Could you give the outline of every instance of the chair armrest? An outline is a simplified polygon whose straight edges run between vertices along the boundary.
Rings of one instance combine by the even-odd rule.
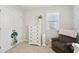
[[[72,43],[67,43],[66,45],[72,49],[73,51],[74,49],[72,45]]]
[[[66,43],[67,46],[72,45],[72,43]]]
[[[72,53],[73,53],[74,49],[74,46],[73,48],[72,43],[66,43],[67,50],[66,48],[67,51],[65,52]]]

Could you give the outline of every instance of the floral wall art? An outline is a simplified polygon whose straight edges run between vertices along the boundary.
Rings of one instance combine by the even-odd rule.
[[[12,30],[11,38],[12,40],[11,45],[14,46],[15,46],[18,41],[17,40],[18,32],[17,34],[16,30]]]

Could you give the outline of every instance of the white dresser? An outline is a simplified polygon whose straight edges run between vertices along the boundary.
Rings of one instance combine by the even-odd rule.
[[[42,41],[41,38],[41,19],[33,19],[31,24],[29,26],[29,44],[32,44],[41,46],[42,43],[40,42]]]

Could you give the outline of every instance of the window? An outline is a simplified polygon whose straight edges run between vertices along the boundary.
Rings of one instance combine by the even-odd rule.
[[[47,13],[47,21],[50,29],[60,30],[59,29],[59,13]]]

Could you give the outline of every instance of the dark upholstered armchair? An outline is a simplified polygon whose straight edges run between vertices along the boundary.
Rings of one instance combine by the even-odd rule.
[[[52,38],[52,42],[51,46],[53,46],[51,48],[58,53],[72,53],[74,49],[72,46],[72,43],[75,42],[76,38],[71,37],[66,35],[61,34],[60,33],[58,38]]]

